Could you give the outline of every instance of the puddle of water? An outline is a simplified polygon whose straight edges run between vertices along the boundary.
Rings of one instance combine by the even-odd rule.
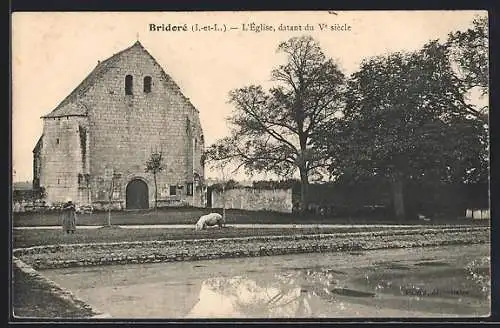
[[[332,293],[340,295],[355,297],[373,297],[377,294],[371,292],[367,292],[345,288],[333,288],[331,291]]]
[[[376,265],[378,265],[382,268],[392,270],[410,270],[411,268],[410,266],[394,262],[392,263],[384,263],[383,265],[379,264]]]
[[[435,317],[488,315],[490,310],[489,296],[475,280],[469,278],[466,266],[476,259],[489,255],[489,245],[476,245],[418,249],[372,251],[354,256],[344,253],[305,254],[256,258],[210,260],[209,261],[108,266],[99,269],[89,268],[46,270],[44,274],[75,293],[96,307],[118,318],[226,318],[333,317]],[[423,257],[438,261],[447,265],[415,265],[424,262]],[[489,275],[489,263],[487,269],[482,262],[474,271]]]
[[[417,266],[449,266],[449,264],[445,262],[439,261],[421,261],[423,262],[418,262],[414,264]]]

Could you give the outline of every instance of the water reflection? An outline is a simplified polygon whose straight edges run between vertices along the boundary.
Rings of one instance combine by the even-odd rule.
[[[490,262],[487,245],[462,247],[455,246],[427,249],[373,251],[357,256],[339,253],[296,255],[256,258],[208,260],[207,261],[115,266],[108,267],[47,270],[45,274],[66,288],[72,290],[83,299],[116,318],[234,318],[355,317],[431,317],[488,315],[490,308]]]
[[[199,300],[187,316],[190,317],[237,317],[260,316],[267,313],[266,317],[271,316],[294,316],[299,310],[301,298],[300,288],[295,287],[285,290],[281,290],[275,287],[269,286],[259,286],[256,281],[240,277],[235,277],[230,279],[218,278],[209,279],[203,282],[200,292]]]
[[[347,277],[343,272],[325,268],[304,268],[258,275],[253,277],[251,273],[244,276],[224,277],[214,277],[203,281],[201,287],[198,301],[189,313],[187,317],[265,317],[269,318],[290,317],[314,317],[331,315],[332,311],[348,315],[344,301],[335,299],[335,290],[348,290],[343,287]],[[374,293],[364,293],[359,291],[363,297],[372,297]]]
[[[222,277],[213,277],[202,282],[198,301],[186,316],[199,318],[210,317],[248,317],[275,318],[318,317],[393,316],[397,317],[416,316],[475,315],[483,312],[486,295],[476,284],[468,279],[464,268],[450,268],[440,262],[432,270],[430,265],[418,265],[418,263],[401,263],[387,262],[357,270],[353,268],[347,273],[341,270],[320,266],[305,268],[286,268],[276,271],[255,273],[255,270],[248,270],[245,275]]]
[[[284,284],[280,286],[266,284],[263,280],[257,281],[240,276],[231,278],[214,278],[205,280],[202,284],[199,299],[188,315],[188,317],[282,317],[310,316],[312,314],[310,305],[308,304],[306,294],[302,292],[300,286],[293,284]]]

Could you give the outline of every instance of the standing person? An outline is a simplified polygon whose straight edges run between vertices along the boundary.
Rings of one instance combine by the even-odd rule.
[[[62,223],[63,231],[65,231],[68,235],[71,231],[72,235],[75,232],[76,228],[76,209],[74,204],[73,204],[71,199],[67,199],[67,202],[63,205],[62,212]]]

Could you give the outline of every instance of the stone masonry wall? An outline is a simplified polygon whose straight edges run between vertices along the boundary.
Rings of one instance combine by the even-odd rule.
[[[69,244],[36,246],[28,248],[16,249],[12,253],[36,269],[48,269],[66,267],[74,267],[137,263],[152,263],[191,260],[200,260],[222,258],[279,255],[299,253],[331,252],[338,251],[348,252],[381,249],[453,245],[481,244],[490,242],[489,236],[490,232],[489,227],[465,227],[441,228],[436,229],[430,228],[412,228],[395,231],[361,232],[326,234],[275,236],[261,236],[234,238],[184,240],[172,240],[125,242],[89,244]]]
[[[150,208],[154,205],[154,188],[153,175],[144,171],[146,162],[154,150],[163,151],[165,170],[157,175],[158,193],[159,204],[167,205],[192,204],[193,197],[186,197],[187,183],[193,182],[193,170],[204,174],[200,161],[203,152],[202,133],[197,111],[168,77],[163,73],[162,69],[141,45],[136,45],[120,54],[118,59],[106,73],[98,77],[96,82],[79,97],[78,102],[84,104],[88,111],[88,146],[90,182],[92,202],[103,202],[108,200],[111,183],[108,178],[111,172],[121,173],[121,178],[116,181],[113,196],[116,208],[125,208],[126,186],[132,180],[137,178],[147,182]],[[52,191],[49,197],[69,192],[78,196],[76,167],[82,166],[76,161],[79,156],[76,145],[77,137],[76,133],[68,139],[65,152],[54,153],[54,148],[45,148],[46,153],[51,155],[51,165],[55,164],[58,168],[49,174],[45,166],[45,171],[48,175],[59,176],[64,172],[64,187]],[[63,135],[67,134],[69,128],[58,129],[53,123],[47,123],[45,138],[51,144],[56,134]],[[133,95],[125,95],[125,78],[128,74],[133,76]],[[151,93],[144,93],[144,79],[147,76],[151,77]],[[79,200],[83,202],[90,197],[87,192]],[[174,196],[171,192],[171,186],[177,186]],[[197,145],[193,159],[194,137]],[[69,160],[65,159],[62,154],[70,154]],[[53,183],[53,177],[45,179]],[[194,198],[199,202],[200,195]]]
[[[80,203],[85,203],[87,192],[79,189],[78,178],[78,174],[83,174],[85,169],[82,154],[82,148],[80,137],[80,127],[88,128],[88,123],[86,117],[80,117],[73,116],[69,117],[48,118],[44,119],[43,136],[43,144],[40,155],[41,165],[41,170],[40,185],[46,189],[47,199],[53,202],[64,202],[68,196],[75,202]]]
[[[268,190],[248,188],[242,188],[240,189],[230,189],[225,191],[225,203],[227,208],[250,210],[261,210],[283,212],[288,213],[292,212],[292,189],[282,189]],[[224,198],[221,191],[212,190],[212,207],[217,208],[223,208]]]

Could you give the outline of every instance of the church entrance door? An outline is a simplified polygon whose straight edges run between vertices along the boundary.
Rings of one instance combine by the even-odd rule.
[[[139,179],[134,179],[129,182],[126,188],[126,209],[145,209],[149,208],[149,199],[148,186],[143,180]]]

